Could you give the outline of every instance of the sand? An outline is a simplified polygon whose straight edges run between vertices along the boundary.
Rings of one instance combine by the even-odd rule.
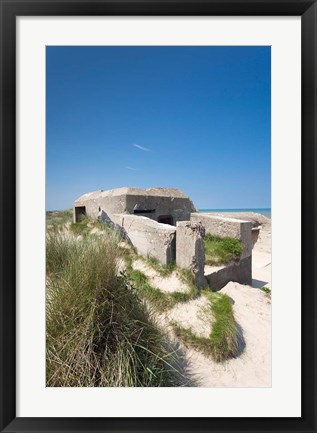
[[[213,317],[210,306],[209,302],[205,296],[201,296],[196,299],[194,299],[186,303],[179,303],[172,309],[166,313],[167,320],[171,322],[175,322],[180,325],[186,328],[190,328],[197,336],[202,337],[208,338],[210,334],[212,329]]]
[[[225,293],[233,299],[234,303],[233,308],[236,320],[241,328],[242,339],[241,344],[241,353],[239,357],[221,364],[216,363],[198,352],[193,350],[185,350],[185,356],[187,363],[187,372],[198,386],[207,387],[271,387],[271,297],[259,289],[259,287],[271,287],[271,220],[259,214],[234,213],[230,216],[240,219],[252,221],[255,227],[261,225],[260,233],[252,252],[252,263],[253,287],[232,282],[228,283],[220,292]]]
[[[271,287],[271,221],[265,217],[254,214],[239,213],[230,215],[233,217],[252,221],[255,226],[261,226],[260,233],[252,252],[253,287],[232,282],[228,283],[220,292],[232,297],[234,314],[239,327],[240,343],[240,352],[238,357],[222,363],[216,363],[199,352],[184,346],[173,337],[170,324],[173,320],[185,327],[189,327],[200,336],[208,337],[211,331],[213,318],[206,299],[203,295],[185,304],[179,304],[169,311],[162,314],[157,314],[157,319],[164,330],[168,332],[174,346],[179,348],[181,355],[182,370],[185,375],[184,383],[189,380],[190,386],[211,387],[271,387],[271,297],[258,288],[263,287]],[[185,291],[189,289],[180,279],[175,272],[167,277],[163,277],[141,260],[137,260],[134,264],[134,268],[144,272],[149,278],[152,285],[165,292],[180,291]]]
[[[247,286],[241,285],[237,283],[229,282],[220,293],[225,293],[233,299],[234,303],[233,307],[236,320],[239,326],[240,332],[240,354],[237,358],[221,363],[217,363],[195,350],[185,348],[183,355],[185,359],[187,377],[197,386],[204,387],[271,387],[271,304],[270,297],[260,290]]]
[[[141,260],[136,260],[133,264],[133,269],[138,270],[144,273],[148,278],[151,286],[159,289],[163,292],[180,292],[185,293],[190,290],[189,286],[182,281],[174,270],[170,275],[166,276],[162,276],[156,271]]]

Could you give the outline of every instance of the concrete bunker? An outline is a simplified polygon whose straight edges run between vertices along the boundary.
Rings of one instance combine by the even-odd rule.
[[[74,218],[76,223],[80,222],[86,215],[86,207],[84,206],[76,206],[74,209]]]
[[[137,188],[126,187],[122,188],[116,188],[108,191],[102,190],[87,193],[78,198],[74,203],[74,207],[80,207],[85,206],[87,215],[96,220],[100,211],[104,211],[110,217],[115,214],[134,215],[143,215],[158,222],[160,217],[170,217],[174,220],[172,225],[176,225],[176,221],[189,221],[191,212],[196,212],[195,206],[190,198],[177,188],[151,188],[145,189]],[[74,212],[74,223],[76,221]]]
[[[173,216],[171,215],[160,215],[158,218],[158,222],[161,223],[170,225],[174,225],[173,220]]]
[[[145,210],[139,209],[134,209],[133,213],[136,214],[148,214],[155,213],[155,209],[143,209]]]
[[[124,239],[129,240],[141,255],[154,257],[162,264],[166,265],[176,261],[177,265],[191,270],[197,286],[203,286],[207,284],[214,290],[220,289],[229,281],[234,281],[244,284],[251,284],[252,278],[252,226],[250,222],[221,217],[197,212],[191,199],[178,189],[174,188],[151,188],[147,189],[133,188],[118,188],[107,191],[101,190],[85,194],[74,202],[73,222],[80,222],[81,218],[86,215],[94,219],[99,219],[122,234]],[[209,269],[205,264],[204,238],[206,232],[223,237],[231,237],[241,240],[244,246],[241,258],[237,263],[225,265],[220,269]]]

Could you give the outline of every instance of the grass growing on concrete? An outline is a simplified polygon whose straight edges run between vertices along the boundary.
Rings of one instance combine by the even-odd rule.
[[[228,237],[224,237],[214,236],[207,232],[205,239],[205,263],[208,265],[216,265],[223,264],[227,263],[232,260],[239,260],[243,249],[243,244],[240,240]]]
[[[136,292],[130,289],[125,276],[117,277],[116,265],[118,254],[118,240],[116,236],[98,236],[88,235],[78,239],[69,232],[50,230],[47,234],[47,245],[46,258],[47,268],[46,353],[47,359],[46,370],[47,386],[59,387],[132,386],[174,386],[177,381],[175,371],[172,365],[172,357],[165,349],[166,339],[154,324],[148,311]]]
[[[159,311],[165,311],[170,309],[178,303],[183,303],[187,302],[192,299],[196,298],[199,294],[199,289],[195,287],[191,287],[188,292],[177,292],[165,293],[157,288],[151,286],[148,278],[143,272],[134,269],[129,265],[126,270],[126,274],[128,279],[131,283],[133,287],[140,295],[142,297],[148,301]]]
[[[214,361],[219,362],[235,357],[238,353],[238,332],[237,325],[234,318],[232,306],[230,298],[227,295],[211,293],[204,290],[204,294],[210,302],[210,306],[214,319],[211,333],[209,338],[197,336],[192,330],[192,329],[181,326],[174,322],[172,325],[175,335],[186,345],[190,346],[208,356],[212,357]]]

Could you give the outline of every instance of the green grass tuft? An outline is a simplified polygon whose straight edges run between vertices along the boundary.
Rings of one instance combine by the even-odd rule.
[[[232,302],[229,296],[225,294],[208,294],[207,296],[211,303],[211,309],[215,319],[212,327],[212,331],[210,335],[210,339],[212,348],[212,356],[215,361],[218,362],[237,356],[238,350],[238,331],[237,324],[234,317],[232,305]]]
[[[170,309],[178,303],[183,303],[187,302],[192,299],[196,298],[199,294],[199,289],[196,287],[191,287],[188,292],[177,292],[165,293],[157,288],[151,286],[147,277],[144,273],[138,270],[134,270],[131,266],[127,266],[126,273],[128,279],[131,283],[133,287],[140,295],[142,297],[148,301],[159,311],[165,311]]]
[[[167,265],[162,265],[155,257],[148,255],[146,259],[145,258],[145,262],[155,270],[162,276],[167,276],[171,274],[177,269],[175,261],[174,261]]]
[[[232,260],[239,260],[243,249],[243,244],[240,240],[228,237],[221,238],[223,237],[214,236],[207,232],[205,239],[205,263],[208,265],[214,265],[223,264],[227,263]]]
[[[208,356],[212,356],[212,347],[209,338],[197,336],[192,330],[191,328],[186,328],[180,325],[173,321],[171,324],[176,337],[183,341],[186,346],[189,346],[203,353]]]
[[[212,357],[214,361],[219,362],[235,357],[238,353],[238,332],[237,325],[234,318],[232,306],[230,298],[226,295],[220,294],[215,294],[210,292],[204,291],[204,294],[210,302],[210,307],[213,314],[214,320],[211,333],[209,338],[197,336],[192,330],[191,328],[186,328],[179,325],[174,322],[172,326],[176,336],[186,345],[190,346],[208,356]]]
[[[266,293],[266,294],[271,295],[271,289],[267,287],[263,287],[259,289],[261,290]]]
[[[187,292],[172,292],[168,295],[172,298],[173,301],[172,304],[181,303],[185,303],[189,301],[198,297],[200,293],[199,289],[197,287],[193,287]]]
[[[145,260],[141,255],[139,258],[144,261],[147,265],[151,267],[156,271],[162,276],[165,277],[170,275],[174,272],[176,272],[180,279],[186,284],[193,290],[197,290],[194,282],[193,275],[190,269],[185,269],[177,267],[176,262],[172,262],[167,265],[162,265],[157,259],[152,256],[148,256]]]
[[[87,217],[82,217],[79,222],[75,223],[71,223],[69,228],[72,233],[77,236],[84,236],[91,235],[92,230],[97,229],[97,233],[98,232],[105,234],[109,234],[111,236],[112,233],[114,233],[114,230],[109,227],[104,223],[100,221],[96,220],[92,220],[94,219]],[[116,232],[117,239],[119,240],[121,239],[118,233]]]

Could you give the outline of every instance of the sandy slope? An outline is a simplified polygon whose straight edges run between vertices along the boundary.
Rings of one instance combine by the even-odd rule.
[[[264,286],[269,287],[271,280],[271,220],[253,213],[250,217],[244,213],[240,218],[252,220],[256,226],[261,222],[261,230],[258,240],[253,249],[253,287],[231,282],[226,285],[221,291],[232,298],[235,317],[239,326],[240,338],[240,355],[236,358],[223,363],[216,363],[195,350],[186,348],[174,339],[174,347],[178,346],[181,354],[182,369],[192,386],[209,387],[271,387],[271,298],[258,288]],[[173,339],[169,323],[175,321],[186,327],[191,327],[199,335],[207,337],[210,333],[213,319],[206,299],[202,296],[185,304],[178,304],[170,311],[157,315],[158,321],[164,329],[168,331],[173,341]],[[188,287],[179,279],[176,273],[164,278],[139,259],[134,264],[134,268],[142,271],[149,277],[151,284],[165,292],[178,291],[187,291]]]
[[[189,373],[195,378],[199,380],[199,386],[214,387],[271,387],[271,298],[257,287],[271,287],[271,220],[259,214],[232,214],[232,217],[253,221],[254,226],[261,226],[259,237],[253,249],[252,258],[253,287],[230,282],[220,291],[232,297],[234,304],[234,315],[241,328],[245,346],[240,356],[223,364],[218,364],[194,351],[187,351]]]
[[[186,370],[191,379],[195,382],[197,386],[206,387],[271,387],[271,307],[270,298],[261,291],[250,287],[230,282],[221,292],[229,295],[234,301],[234,311],[235,317],[241,329],[241,353],[239,357],[220,364],[215,362],[196,351],[186,349],[184,356],[187,364]]]
[[[174,272],[170,275],[163,277],[156,271],[148,265],[141,260],[136,260],[133,264],[133,269],[138,270],[144,273],[149,279],[151,286],[158,288],[164,292],[187,292],[191,289],[178,277],[176,272]]]

